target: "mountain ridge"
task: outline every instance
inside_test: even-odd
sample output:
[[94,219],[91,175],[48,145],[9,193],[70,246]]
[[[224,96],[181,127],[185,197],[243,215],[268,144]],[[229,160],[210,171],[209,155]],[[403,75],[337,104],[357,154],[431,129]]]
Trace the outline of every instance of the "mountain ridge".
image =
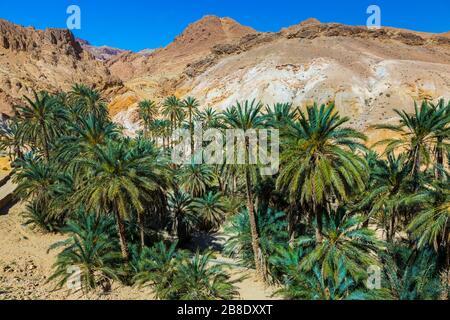
[[75,82],[83,82],[95,86],[110,99],[110,111],[115,120],[124,125],[131,135],[139,128],[137,102],[143,99],[152,99],[160,102],[169,95],[174,94],[181,98],[191,95],[199,99],[203,107],[225,108],[238,100],[255,98],[269,104],[276,102],[291,102],[301,106],[317,101],[323,103],[335,101],[340,112],[355,117],[351,125],[363,130],[378,121],[390,122],[395,118],[393,108],[412,106],[415,100],[426,99],[450,98],[450,33],[434,34],[387,27],[373,30],[362,26],[352,26],[336,23],[324,23],[312,18],[276,32],[259,32],[232,19],[206,16],[190,25],[166,47],[137,53],[108,47],[96,47],[83,40],[76,40],[70,31],[58,29],[39,30],[18,26],[0,19],[0,107],[2,112],[10,110],[10,104],[20,102],[20,97],[34,89],[55,91],[65,89]]

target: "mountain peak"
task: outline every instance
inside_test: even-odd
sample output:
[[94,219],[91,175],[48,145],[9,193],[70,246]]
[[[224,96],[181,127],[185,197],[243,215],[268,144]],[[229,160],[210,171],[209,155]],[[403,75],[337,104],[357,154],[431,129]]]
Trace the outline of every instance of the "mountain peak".
[[173,45],[191,46],[204,45],[210,48],[213,44],[231,42],[240,38],[247,34],[256,32],[254,29],[243,25],[232,19],[227,17],[219,17],[212,15],[208,15],[195,22],[190,24],[174,41],[169,47]]

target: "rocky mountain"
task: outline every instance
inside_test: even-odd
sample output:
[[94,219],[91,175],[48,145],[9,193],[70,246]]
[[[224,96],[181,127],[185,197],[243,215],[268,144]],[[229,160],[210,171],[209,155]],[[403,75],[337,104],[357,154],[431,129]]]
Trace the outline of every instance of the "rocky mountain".
[[[242,99],[259,99],[268,104],[279,102],[292,102],[300,107],[315,101],[321,103],[335,101],[340,112],[352,118],[351,125],[367,132],[372,139],[377,139],[381,132],[372,132],[367,128],[374,123],[395,121],[394,108],[411,109],[415,100],[445,98],[450,100],[450,38],[440,34],[429,34],[391,28],[372,30],[362,27],[320,22],[314,19],[309,20],[274,33],[253,32],[243,29],[248,33],[224,42],[222,38],[214,42],[209,24],[193,25],[163,51],[156,51],[144,64],[134,64],[135,69],[124,78],[127,92],[116,97],[111,104],[111,111],[117,121],[122,123],[132,131],[136,129],[136,102],[143,98],[161,99],[170,94],[175,94],[181,98],[191,95],[200,100],[202,106],[223,109]],[[219,18],[208,18],[218,23]]]
[[88,41],[81,39],[76,39],[83,49],[89,52],[98,60],[103,61],[107,61],[125,52],[127,51],[125,50],[124,50],[107,46],[106,45],[102,46],[95,46],[91,45]]
[[213,16],[205,16],[200,20],[188,26],[183,33],[174,39],[174,41],[164,48],[157,49],[152,52],[145,54],[127,52],[111,60],[108,64],[108,66],[112,73],[123,80],[128,80],[142,76],[155,75],[162,75],[168,77],[179,74],[187,65],[210,53],[212,47],[218,44],[227,44],[236,41],[245,35],[255,33],[252,28],[246,27],[229,18],[221,18]]
[[82,82],[94,86],[107,94],[111,93],[113,88],[121,85],[120,79],[113,77],[103,63],[96,60],[94,56],[83,48],[70,31],[61,29],[55,29],[37,30],[31,27],[23,27],[0,19],[0,113],[10,113],[14,104],[20,103],[23,96],[31,94],[33,89],[37,91],[46,90],[53,92],[61,90],[67,90],[75,83]]
[[159,102],[169,95],[174,94],[181,98],[191,95],[200,100],[202,107],[226,108],[239,100],[256,98],[267,104],[278,102],[290,102],[302,107],[314,101],[321,103],[334,101],[341,114],[351,116],[351,125],[365,131],[374,141],[383,133],[370,131],[370,125],[395,121],[394,108],[411,109],[415,100],[445,98],[450,100],[450,33],[434,34],[391,28],[373,30],[363,27],[321,22],[315,19],[309,19],[299,24],[284,28],[278,32],[258,32],[229,18],[207,16],[191,25],[167,47],[138,53],[103,47],[96,48],[83,41],[77,41],[69,31],[53,29],[43,31],[21,27],[0,19],[0,112],[9,111],[11,105],[33,88],[54,91],[68,88],[75,82],[84,82],[100,88],[110,99],[110,111],[115,120],[124,125],[131,134],[138,129],[137,104],[140,99],[149,98]]

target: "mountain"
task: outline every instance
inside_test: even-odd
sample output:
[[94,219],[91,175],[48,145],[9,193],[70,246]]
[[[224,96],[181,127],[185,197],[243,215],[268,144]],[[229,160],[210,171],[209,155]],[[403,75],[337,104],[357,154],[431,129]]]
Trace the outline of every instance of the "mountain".
[[443,98],[450,99],[450,37],[448,33],[433,34],[386,27],[374,30],[365,27],[321,22],[315,19],[310,19],[276,32],[258,32],[229,18],[207,16],[187,27],[168,47],[135,53],[107,47],[95,47],[82,40],[76,40],[70,31],[56,29],[38,30],[18,26],[0,19],[0,112],[10,112],[12,103],[17,103],[24,94],[30,94],[31,89],[56,91],[68,89],[75,81],[95,85],[109,98],[111,115],[131,133],[139,128],[137,104],[141,99],[149,98],[160,102],[172,93],[181,98],[191,95],[200,100],[202,108],[209,106],[222,110],[239,100],[258,99],[267,104],[278,102],[291,102],[302,108],[315,101],[322,103],[335,101],[338,110],[344,115],[351,117],[350,125],[366,132],[372,140],[382,137],[383,133],[372,131],[369,126],[376,123],[388,123],[396,120],[395,108],[412,110],[414,101]]
[[179,74],[187,65],[208,54],[215,45],[220,44],[227,44],[236,41],[245,35],[255,33],[255,30],[241,25],[232,19],[228,18],[221,18],[213,16],[205,16],[200,20],[191,24],[177,37],[167,47],[154,50],[149,54],[143,55],[139,53],[133,53],[127,52],[117,57],[109,62],[108,66],[112,73],[123,80],[129,80],[136,77],[152,75],[163,75],[168,77]]
[[0,113],[11,113],[13,105],[21,102],[22,96],[32,94],[32,90],[47,90],[53,92],[61,90],[68,90],[74,83],[81,82],[94,86],[102,91],[107,95],[111,93],[114,87],[121,87],[121,81],[111,75],[108,69],[90,53],[85,50],[70,31],[61,29],[55,29],[37,30],[31,27],[23,27],[0,19]]
[[321,23],[313,18],[297,25],[286,28],[274,33],[253,32],[249,29],[246,35],[228,40],[190,36],[193,30],[201,30],[202,35],[213,34],[208,29],[209,24],[204,27],[190,27],[162,52],[157,50],[151,58],[134,70],[129,79],[124,78],[127,92],[116,97],[111,104],[111,111],[117,121],[122,123],[132,131],[136,128],[136,101],[145,98],[160,100],[172,93],[182,98],[190,94],[200,100],[202,107],[210,106],[219,109],[223,109],[242,99],[259,99],[268,104],[279,102],[291,102],[302,107],[315,101],[322,103],[335,101],[338,109],[343,115],[351,117],[351,125],[368,133],[371,139],[379,139],[380,131],[372,132],[369,128],[371,124],[395,121],[394,108],[411,109],[415,100],[445,98],[450,100],[450,38],[440,35],[389,28],[370,30],[366,27],[350,26],[333,23]]
[[126,50],[124,50],[107,46],[106,45],[102,46],[95,46],[91,45],[88,41],[81,39],[76,39],[83,49],[89,52],[98,60],[103,61],[107,61],[114,57],[126,52]]

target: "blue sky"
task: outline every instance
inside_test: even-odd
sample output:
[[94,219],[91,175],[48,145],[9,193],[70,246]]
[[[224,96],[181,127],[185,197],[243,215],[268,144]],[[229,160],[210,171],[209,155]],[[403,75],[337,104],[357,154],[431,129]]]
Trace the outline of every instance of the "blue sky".
[[68,15],[65,11],[70,4],[77,4],[81,9],[82,29],[74,32],[78,37],[88,40],[95,45],[107,45],[136,51],[146,48],[155,48],[167,45],[190,23],[208,14],[231,17],[242,24],[250,26],[260,31],[277,31],[283,27],[295,24],[310,17],[314,17],[324,22],[337,22],[354,25],[364,25],[367,19],[366,8],[373,3],[381,7],[382,13],[382,25],[432,32],[443,32],[450,31],[450,0],[409,1],[405,0],[333,0],[239,0],[91,0],[14,0],[0,2],[0,17],[18,24],[39,28],[54,27],[65,28]]

